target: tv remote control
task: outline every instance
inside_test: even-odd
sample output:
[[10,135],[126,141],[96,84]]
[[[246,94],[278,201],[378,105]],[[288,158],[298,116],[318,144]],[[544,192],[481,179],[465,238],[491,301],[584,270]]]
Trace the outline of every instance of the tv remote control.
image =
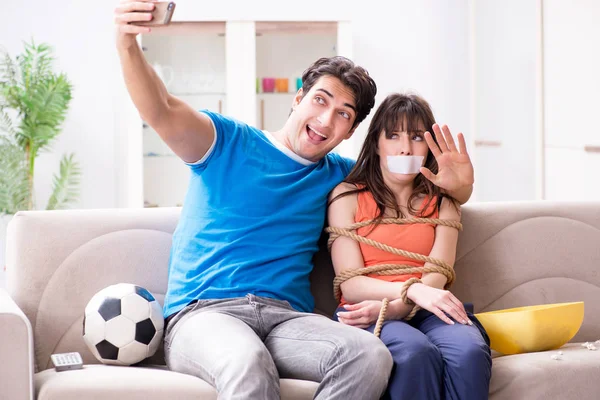
[[79,369],[83,368],[83,362],[81,356],[78,352],[73,352],[69,353],[52,354],[51,359],[54,365],[57,372],[68,370]]

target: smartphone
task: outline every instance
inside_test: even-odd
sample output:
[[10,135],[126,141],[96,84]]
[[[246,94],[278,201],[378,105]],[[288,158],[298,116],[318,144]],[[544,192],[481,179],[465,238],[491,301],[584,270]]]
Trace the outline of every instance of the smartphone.
[[134,23],[135,25],[144,26],[161,26],[168,25],[170,22],[176,6],[175,2],[154,2],[155,8],[152,12],[152,20],[148,21],[139,21]]

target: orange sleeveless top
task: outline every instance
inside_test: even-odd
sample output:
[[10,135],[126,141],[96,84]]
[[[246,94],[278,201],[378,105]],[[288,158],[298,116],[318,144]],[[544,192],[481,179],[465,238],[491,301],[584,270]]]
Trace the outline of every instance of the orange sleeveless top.
[[[386,224],[380,224],[375,228],[371,225],[356,229],[357,233],[362,236],[399,249],[428,256],[432,249],[435,237],[435,224],[410,224],[406,225]],[[364,262],[364,266],[368,267],[381,264],[403,264],[413,266],[422,267],[424,262],[411,259],[384,251],[365,244],[359,243]],[[361,222],[374,219],[378,213],[377,206],[371,192],[359,192],[358,197],[358,203],[354,222]],[[413,277],[421,278],[421,273],[400,275],[384,275],[370,274],[366,276],[391,282],[404,282]],[[437,197],[428,204],[429,197],[423,200],[422,206],[416,217],[428,215],[432,210],[436,211],[428,218],[438,218],[439,214],[437,207]],[[343,297],[340,305],[346,304]]]

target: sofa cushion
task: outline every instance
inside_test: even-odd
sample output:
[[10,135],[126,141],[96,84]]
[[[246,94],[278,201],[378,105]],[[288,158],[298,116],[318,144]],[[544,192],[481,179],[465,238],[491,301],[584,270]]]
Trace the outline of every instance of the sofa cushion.
[[[593,351],[581,346],[581,343],[570,343],[558,350],[494,357],[493,362],[492,377],[490,385],[490,399],[494,400],[515,399],[556,399],[567,400],[574,399],[579,400],[596,399],[600,398],[600,350]],[[552,355],[558,355],[559,350],[563,352],[561,361],[552,359]]]
[[[84,399],[109,400],[217,400],[217,394],[212,386],[199,378],[170,371],[163,366],[131,367],[126,367],[103,365],[85,365],[83,369],[57,372],[53,368],[35,374],[35,389],[38,400],[79,400]],[[314,382],[288,379],[281,379],[281,399],[287,400],[313,399],[318,384]]]

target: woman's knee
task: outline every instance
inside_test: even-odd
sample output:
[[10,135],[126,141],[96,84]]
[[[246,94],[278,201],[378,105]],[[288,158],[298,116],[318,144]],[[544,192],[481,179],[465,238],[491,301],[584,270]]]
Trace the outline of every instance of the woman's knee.
[[469,369],[473,368],[483,372],[491,369],[492,360],[489,347],[483,342],[466,342],[462,344],[460,350],[456,355],[457,359],[453,364],[458,368]]
[[388,348],[389,348],[396,364],[407,364],[411,365],[418,364],[438,366],[442,366],[442,355],[440,351],[425,335],[411,338],[411,340],[402,340],[402,338],[398,338],[398,340],[388,344]]

